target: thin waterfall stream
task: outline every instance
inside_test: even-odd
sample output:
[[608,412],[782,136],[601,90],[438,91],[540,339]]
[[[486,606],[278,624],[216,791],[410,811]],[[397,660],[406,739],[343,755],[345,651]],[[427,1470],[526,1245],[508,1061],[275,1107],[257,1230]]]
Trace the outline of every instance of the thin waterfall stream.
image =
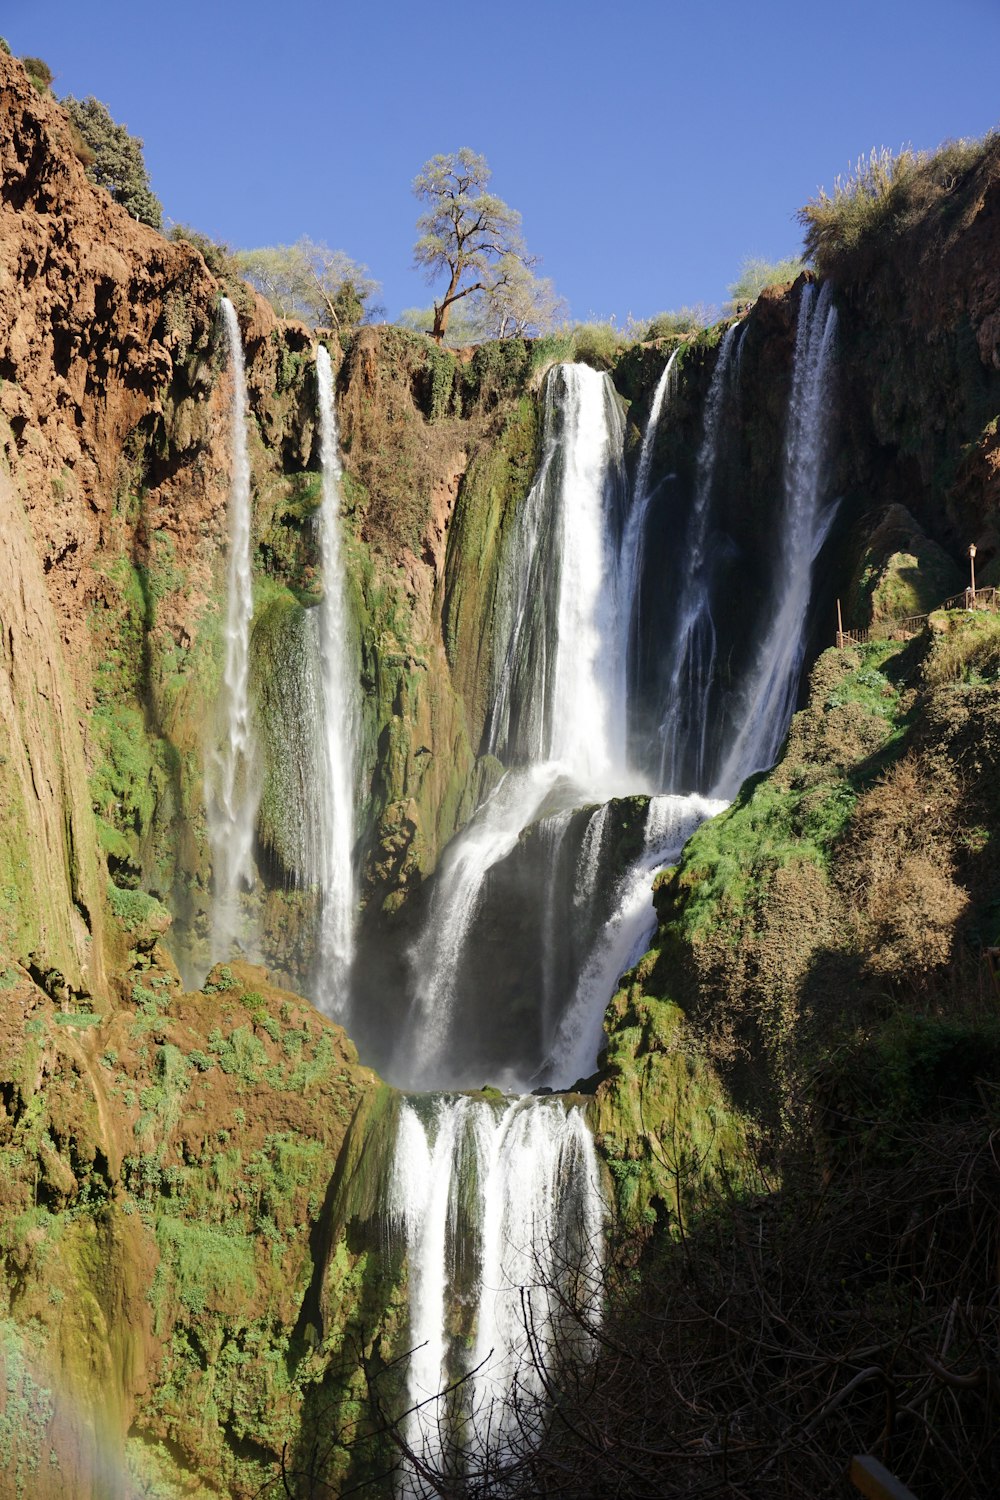
[[317,967],[321,1003],[336,1017],[343,1017],[347,1009],[354,942],[355,877],[353,860],[356,770],[360,717],[360,693],[354,647],[354,627],[347,599],[347,582],[342,553],[340,518],[342,478],[332,365],[326,347],[318,344],[316,355],[322,491],[319,525],[325,596],[319,610],[323,695],[323,735],[325,782],[320,799],[321,850],[318,880],[322,892]]
[[728,748],[716,779],[715,795],[732,797],[745,777],[774,764],[796,701],[805,650],[805,624],[810,598],[814,564],[835,517],[838,502],[824,504],[825,461],[829,432],[828,418],[837,318],[828,282],[817,295],[813,284],[803,286],[799,308],[783,467],[783,518],[779,572],[768,623],[740,698],[739,728]]
[[251,476],[247,432],[249,418],[243,344],[235,306],[225,296],[221,301],[222,322],[232,380],[230,407],[231,476],[228,503],[229,542],[226,613],[223,633],[225,652],[222,686],[219,703],[220,741],[207,766],[207,819],[213,869],[212,960],[228,957],[233,944],[242,937],[238,893],[254,884],[252,849],[259,792],[257,760],[249,691],[249,645],[253,606],[251,555]]

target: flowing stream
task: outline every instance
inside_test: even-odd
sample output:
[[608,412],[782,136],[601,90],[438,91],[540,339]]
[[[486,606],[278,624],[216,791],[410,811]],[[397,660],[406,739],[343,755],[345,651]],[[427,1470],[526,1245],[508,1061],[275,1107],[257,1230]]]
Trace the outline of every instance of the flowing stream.
[[225,653],[219,708],[221,742],[208,761],[207,821],[213,869],[212,961],[226,958],[240,936],[239,891],[253,886],[254,869],[252,856],[255,820],[260,788],[249,693],[249,643],[253,606],[251,559],[251,474],[247,439],[248,413],[243,345],[236,311],[228,298],[222,298],[221,309],[232,381],[230,416],[231,475],[228,502],[229,545],[226,615],[223,634]]
[[702,443],[698,453],[694,497],[684,546],[682,582],[677,603],[676,624],[663,667],[666,689],[666,711],[661,727],[661,786],[674,791],[705,785],[707,748],[710,731],[709,699],[714,680],[717,640],[712,608],[711,571],[708,544],[713,494],[726,403],[732,398],[734,359],[744,327],[736,322],[724,334],[706,400]]

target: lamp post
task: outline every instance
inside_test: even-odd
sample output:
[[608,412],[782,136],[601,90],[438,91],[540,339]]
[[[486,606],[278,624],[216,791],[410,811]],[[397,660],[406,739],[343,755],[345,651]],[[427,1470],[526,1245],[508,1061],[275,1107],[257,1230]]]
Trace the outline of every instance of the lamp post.
[[977,550],[975,543],[970,543],[968,550],[968,554],[970,561],[970,577],[971,581],[969,593],[969,608],[975,608],[976,590],[974,562]]

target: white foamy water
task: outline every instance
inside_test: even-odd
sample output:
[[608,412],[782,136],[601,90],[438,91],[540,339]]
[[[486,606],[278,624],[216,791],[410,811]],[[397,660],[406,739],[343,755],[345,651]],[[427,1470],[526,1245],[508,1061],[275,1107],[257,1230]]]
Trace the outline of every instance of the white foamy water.
[[603,1039],[603,1016],[621,975],[635,963],[648,948],[657,926],[651,885],[658,871],[678,858],[683,845],[701,822],[725,809],[727,802],[695,795],[666,795],[650,798],[645,825],[643,852],[618,882],[613,909],[595,936],[590,956],[579,979],[574,996],[563,1017],[542,1077],[552,1087],[567,1088],[593,1072]]
[[[418,1108],[403,1102],[389,1194],[389,1219],[404,1239],[409,1269],[410,1345],[408,1392],[407,1442],[421,1458],[433,1464],[441,1455],[443,1438],[471,1421],[470,1450],[481,1444],[500,1460],[519,1442],[520,1422],[545,1401],[545,1361],[550,1340],[584,1351],[601,1313],[600,1279],[605,1211],[595,1150],[581,1111],[551,1100],[517,1099],[501,1104],[461,1097],[444,1097]],[[473,1349],[447,1333],[447,1317],[456,1277],[457,1245],[476,1268],[468,1293],[473,1311]],[[470,1374],[453,1408],[434,1398],[459,1376]],[[417,1474],[407,1473],[400,1490],[405,1495],[431,1494]]]

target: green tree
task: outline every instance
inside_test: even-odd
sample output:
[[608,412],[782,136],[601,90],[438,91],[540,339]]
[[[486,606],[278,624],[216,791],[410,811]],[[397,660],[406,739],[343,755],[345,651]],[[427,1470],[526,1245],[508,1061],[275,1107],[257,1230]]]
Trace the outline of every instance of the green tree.
[[320,325],[339,329],[352,327],[379,316],[383,310],[370,302],[380,289],[379,283],[371,277],[366,266],[354,261],[344,251],[331,249],[304,236],[293,245],[278,245],[237,252],[235,259],[242,275],[268,299],[280,317],[297,317],[314,327]]
[[434,318],[431,336],[439,343],[444,340],[452,307],[459,300],[479,293],[493,311],[500,294],[513,284],[513,266],[530,269],[534,261],[527,255],[520,231],[520,214],[486,189],[491,175],[485,158],[464,147],[459,152],[431,157],[413,182],[413,192],[429,207],[418,219],[419,237],[414,248],[415,264],[425,270],[429,283],[447,274],[448,282],[443,296],[434,305]]
[[80,100],[68,95],[62,103],[71,121],[93,154],[94,160],[87,168],[90,179],[101,186],[136,219],[156,229],[162,228],[162,205],[151,190],[143,156],[143,140],[131,135],[125,126],[114,121],[106,105],[92,96]]

